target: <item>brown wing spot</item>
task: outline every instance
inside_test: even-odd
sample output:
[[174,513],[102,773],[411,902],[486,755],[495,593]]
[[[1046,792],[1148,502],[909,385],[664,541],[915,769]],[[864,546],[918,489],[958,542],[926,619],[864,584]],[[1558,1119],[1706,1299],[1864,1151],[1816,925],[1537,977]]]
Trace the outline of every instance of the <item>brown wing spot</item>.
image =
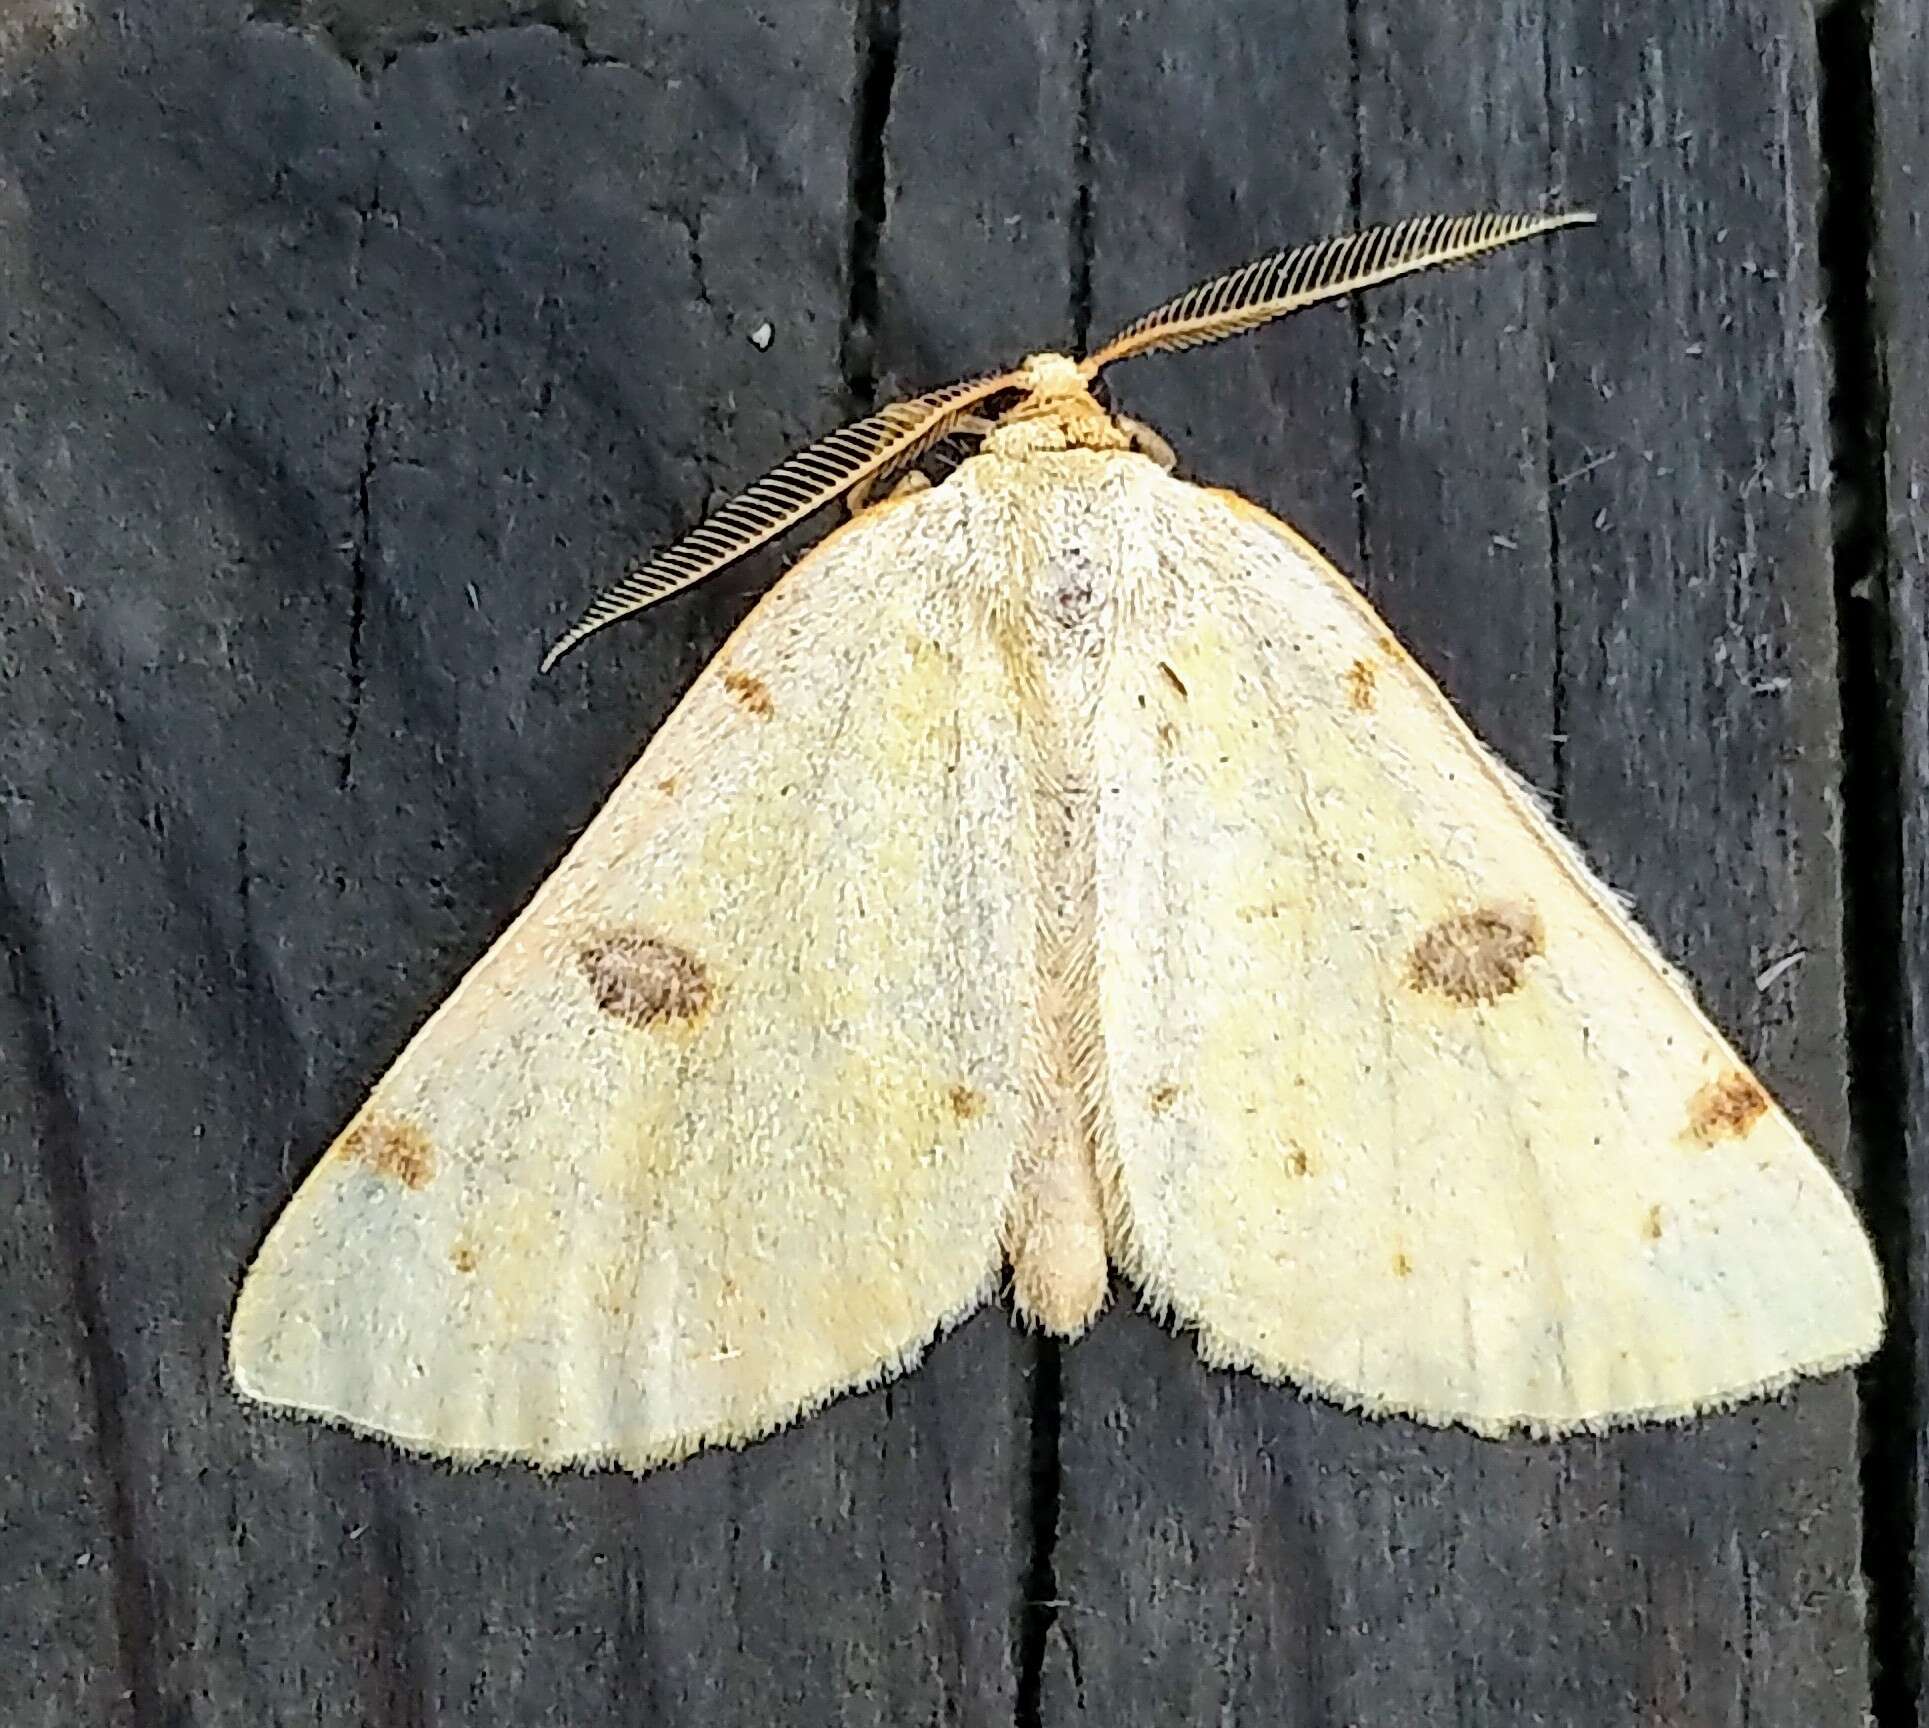
[[1179,1094],[1179,1087],[1174,1083],[1163,1083],[1152,1090],[1148,1099],[1148,1107],[1153,1115],[1162,1115],[1168,1111],[1176,1101]]
[[1530,906],[1493,904],[1441,919],[1423,932],[1408,956],[1409,983],[1416,990],[1433,990],[1456,1002],[1469,1005],[1492,1002],[1522,987],[1527,962],[1544,951],[1544,932],[1541,919]]
[[421,1190],[435,1177],[435,1162],[432,1144],[421,1129],[405,1120],[373,1118],[353,1128],[342,1143],[342,1156],[367,1167],[378,1175],[399,1181],[410,1190]]
[[774,705],[768,688],[762,680],[750,674],[734,669],[725,672],[723,678],[724,687],[746,710],[759,718],[767,719],[774,713]]
[[1158,663],[1159,671],[1170,687],[1183,699],[1189,696],[1188,688],[1176,670],[1168,663],[1162,660]]
[[958,1121],[969,1121],[982,1114],[985,1106],[983,1096],[967,1084],[958,1084],[951,1087],[947,1096],[950,1109]]
[[456,1272],[466,1275],[474,1273],[478,1264],[478,1254],[474,1247],[465,1241],[456,1243],[450,1257],[450,1264]]
[[1310,1158],[1303,1148],[1293,1144],[1285,1159],[1285,1168],[1288,1174],[1297,1177],[1305,1177],[1311,1173],[1312,1163]]
[[1769,1107],[1769,1096],[1749,1074],[1735,1069],[1700,1088],[1689,1100],[1686,1137],[1705,1147],[1722,1140],[1744,1137]]
[[1161,720],[1157,729],[1157,741],[1162,750],[1169,751],[1175,746],[1177,737],[1176,729],[1170,721]]
[[1344,675],[1343,682],[1348,703],[1355,711],[1369,712],[1375,707],[1378,667],[1371,661],[1363,657],[1354,660]]
[[678,790],[679,782],[674,774],[657,781],[657,788],[665,797],[673,797]]
[[624,931],[586,943],[576,957],[602,1011],[636,1028],[647,1028],[666,1021],[696,1019],[708,1006],[713,992],[704,967],[692,953],[676,944],[641,931]]
[[1642,1223],[1642,1234],[1647,1241],[1659,1241],[1663,1233],[1662,1209],[1658,1203],[1649,1207]]
[[1396,1277],[1403,1279],[1410,1277],[1414,1270],[1414,1263],[1404,1250],[1396,1250],[1392,1259],[1392,1268]]

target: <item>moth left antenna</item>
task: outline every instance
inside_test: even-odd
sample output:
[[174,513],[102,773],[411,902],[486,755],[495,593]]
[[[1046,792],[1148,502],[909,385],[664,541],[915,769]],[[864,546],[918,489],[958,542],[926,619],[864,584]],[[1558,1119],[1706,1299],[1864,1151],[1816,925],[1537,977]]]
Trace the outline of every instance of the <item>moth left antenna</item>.
[[1301,309],[1421,270],[1454,264],[1553,230],[1594,223],[1592,211],[1544,213],[1500,213],[1414,218],[1271,254],[1201,283],[1140,317],[1079,364],[1088,380],[1106,366],[1140,354],[1188,348],[1222,340]]
[[574,625],[549,649],[540,666],[544,672],[589,635],[700,581],[772,539],[873,476],[912,459],[943,436],[978,403],[1015,383],[1011,374],[960,382],[887,408],[844,427],[791,456],[674,543],[599,595]]

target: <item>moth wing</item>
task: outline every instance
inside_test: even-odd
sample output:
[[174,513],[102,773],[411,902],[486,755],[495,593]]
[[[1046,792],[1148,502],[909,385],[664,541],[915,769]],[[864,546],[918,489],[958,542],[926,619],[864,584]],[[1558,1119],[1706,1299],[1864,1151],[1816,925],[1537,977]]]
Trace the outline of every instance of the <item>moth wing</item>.
[[1615,900],[1344,580],[1291,531],[1239,499],[1154,481],[1144,531],[1166,568],[1130,607],[1098,720],[1100,1012],[1107,1057],[1116,1256],[1152,1302],[1193,1324],[1208,1359],[1291,1380],[1352,1405],[1478,1429],[1555,1431],[1690,1413],[1865,1357],[1881,1333],[1882,1289],[1866,1236],[1836,1183]]
[[1019,1118],[1020,985],[1029,965],[1014,708],[1001,663],[964,596],[956,493],[936,492],[866,513],[788,574],[736,633],[525,910],[411,1042],[275,1225],[242,1289],[231,1332],[232,1377],[247,1396],[350,1424],[436,1454],[650,1465],[713,1441],[740,1442],[912,1363],[937,1330],[975,1308],[994,1280]]

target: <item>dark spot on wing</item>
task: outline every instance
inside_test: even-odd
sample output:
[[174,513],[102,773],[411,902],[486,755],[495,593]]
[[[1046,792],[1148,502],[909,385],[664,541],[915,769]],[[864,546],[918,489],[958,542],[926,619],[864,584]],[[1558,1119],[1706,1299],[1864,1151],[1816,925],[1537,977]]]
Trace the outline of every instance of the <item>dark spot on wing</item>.
[[1284,1162],[1288,1174],[1297,1177],[1304,1177],[1310,1174],[1312,1167],[1311,1159],[1304,1149],[1296,1145],[1291,1145]]
[[947,1096],[949,1106],[954,1116],[961,1121],[969,1121],[980,1115],[984,1109],[984,1099],[976,1090],[966,1084],[958,1084],[951,1087]]
[[1414,1270],[1414,1263],[1404,1250],[1396,1250],[1392,1259],[1392,1268],[1396,1277],[1403,1279],[1410,1277]]
[[1769,1107],[1769,1096],[1751,1076],[1740,1070],[1733,1070],[1698,1089],[1689,1100],[1686,1136],[1704,1147],[1722,1140],[1744,1137]]
[[1052,596],[1052,610],[1058,623],[1067,629],[1075,628],[1086,621],[1092,612],[1094,596],[1093,585],[1087,580],[1080,580],[1074,575],[1066,575]]
[[1160,1085],[1153,1089],[1148,1098],[1148,1107],[1154,1115],[1163,1115],[1175,1103],[1179,1094],[1179,1087],[1175,1084],[1168,1082]]
[[474,1247],[466,1242],[458,1242],[451,1253],[450,1262],[454,1270],[465,1275],[473,1273],[478,1263],[478,1255]]
[[421,1190],[435,1177],[435,1161],[432,1144],[421,1129],[405,1120],[375,1117],[358,1125],[342,1140],[341,1155],[388,1179],[398,1181],[411,1190]]
[[1544,951],[1544,930],[1540,919],[1530,906],[1494,904],[1444,918],[1427,928],[1413,946],[1408,958],[1408,978],[1413,989],[1437,992],[1455,1002],[1468,1005],[1490,1003],[1522,987],[1527,962]]
[[1352,708],[1361,712],[1371,711],[1375,707],[1378,667],[1371,661],[1363,657],[1354,660],[1345,674],[1343,680],[1347,701]]
[[733,669],[725,672],[723,676],[724,687],[747,711],[759,718],[768,719],[774,712],[774,705],[768,688],[761,679],[742,671]]
[[1660,1240],[1663,1233],[1663,1223],[1662,1210],[1659,1204],[1649,1206],[1642,1225],[1642,1236],[1651,1242]]
[[603,1012],[634,1027],[646,1028],[671,1020],[693,1020],[707,1008],[713,991],[700,960],[680,945],[641,931],[624,931],[588,942],[578,951],[577,961]]
[[1162,660],[1158,664],[1160,672],[1170,687],[1183,699],[1190,695],[1185,683],[1175,669],[1168,663]]

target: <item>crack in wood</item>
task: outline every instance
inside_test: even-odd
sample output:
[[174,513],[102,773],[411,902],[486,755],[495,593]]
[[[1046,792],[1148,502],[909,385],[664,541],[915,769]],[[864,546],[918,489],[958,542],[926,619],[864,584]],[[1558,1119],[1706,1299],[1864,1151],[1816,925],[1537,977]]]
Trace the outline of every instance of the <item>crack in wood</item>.
[[856,87],[849,185],[846,260],[847,307],[839,346],[849,410],[855,418],[870,413],[877,406],[876,333],[879,309],[878,248],[888,208],[887,133],[897,74],[900,33],[897,0],[858,0],[855,55]]
[[1901,678],[1889,606],[1893,551],[1888,537],[1886,334],[1881,306],[1871,289],[1879,219],[1873,0],[1839,0],[1817,18],[1820,81],[1822,330],[1834,373],[1828,424],[1842,747],[1842,903],[1850,1133],[1864,1211],[1892,1295],[1887,1335],[1880,1353],[1861,1375],[1862,1554],[1871,1656],[1871,1720],[1881,1728],[1914,1724],[1923,1674],[1922,1632],[1916,1611],[1918,1497],[1915,1471],[1923,1436],[1917,1318],[1911,1306],[1916,1280],[1905,1112],[1908,1067],[1900,793],[1905,756]]

